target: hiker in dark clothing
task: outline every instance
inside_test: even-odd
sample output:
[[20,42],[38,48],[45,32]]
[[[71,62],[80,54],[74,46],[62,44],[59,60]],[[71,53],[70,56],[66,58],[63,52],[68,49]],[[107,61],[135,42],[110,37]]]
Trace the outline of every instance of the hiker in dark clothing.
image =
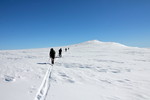
[[51,59],[51,64],[54,64],[55,54],[55,52],[53,48],[51,48],[50,51],[49,55]]
[[67,48],[65,48],[65,52],[67,52]]
[[62,57],[62,48],[60,48],[59,51],[59,57]]

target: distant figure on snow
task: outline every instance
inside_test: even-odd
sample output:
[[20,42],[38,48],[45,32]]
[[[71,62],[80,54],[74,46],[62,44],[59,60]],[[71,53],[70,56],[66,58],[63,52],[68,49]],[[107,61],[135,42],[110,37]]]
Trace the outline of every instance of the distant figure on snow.
[[65,48],[65,52],[67,52],[67,48]]
[[60,48],[59,51],[59,57],[62,57],[62,48]]
[[53,48],[51,48],[50,51],[49,55],[51,59],[51,64],[54,64],[55,54],[55,52]]

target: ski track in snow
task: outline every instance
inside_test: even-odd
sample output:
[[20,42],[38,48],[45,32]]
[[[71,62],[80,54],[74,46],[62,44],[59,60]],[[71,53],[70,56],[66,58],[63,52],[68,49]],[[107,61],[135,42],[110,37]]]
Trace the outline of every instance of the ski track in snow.
[[[11,100],[9,99],[18,100],[44,100],[46,97],[46,100],[150,100],[150,74],[149,76],[150,70],[150,49],[143,48],[129,47],[117,43],[93,41],[89,41],[84,43],[69,46],[70,50],[67,52],[63,52],[63,57],[58,59],[53,67],[53,71],[51,71],[50,63],[48,57],[49,52],[49,48],[40,49],[20,50],[4,50],[0,51],[0,99],[5,100]],[[55,50],[58,51],[59,47],[56,47]],[[51,78],[49,78],[50,72],[51,74]],[[48,91],[50,85],[50,89],[48,93]]]
[[34,100],[45,100],[50,87],[50,83],[51,75],[53,69],[53,65],[52,67],[49,67],[46,73],[41,85],[38,91]]

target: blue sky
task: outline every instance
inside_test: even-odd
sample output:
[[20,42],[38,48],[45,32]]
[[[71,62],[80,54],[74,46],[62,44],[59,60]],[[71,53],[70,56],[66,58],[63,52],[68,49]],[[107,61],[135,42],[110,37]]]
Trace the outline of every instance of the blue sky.
[[0,49],[17,49],[38,48],[58,46],[63,46],[82,42],[90,40],[95,40],[95,39],[106,42],[112,42],[110,41],[121,43],[130,46],[146,47],[150,47],[150,0],[0,0]]

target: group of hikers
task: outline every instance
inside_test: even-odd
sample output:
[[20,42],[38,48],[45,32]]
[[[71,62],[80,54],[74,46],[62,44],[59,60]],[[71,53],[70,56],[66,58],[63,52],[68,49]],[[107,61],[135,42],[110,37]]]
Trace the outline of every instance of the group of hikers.
[[[55,51],[52,47],[50,50],[49,56],[51,59],[51,64],[53,65],[54,64],[54,60],[56,56],[55,54],[57,53]],[[59,57],[62,57],[62,49],[61,47],[58,51],[59,53]],[[70,49],[69,48],[65,48],[65,52],[68,52],[66,51]]]

